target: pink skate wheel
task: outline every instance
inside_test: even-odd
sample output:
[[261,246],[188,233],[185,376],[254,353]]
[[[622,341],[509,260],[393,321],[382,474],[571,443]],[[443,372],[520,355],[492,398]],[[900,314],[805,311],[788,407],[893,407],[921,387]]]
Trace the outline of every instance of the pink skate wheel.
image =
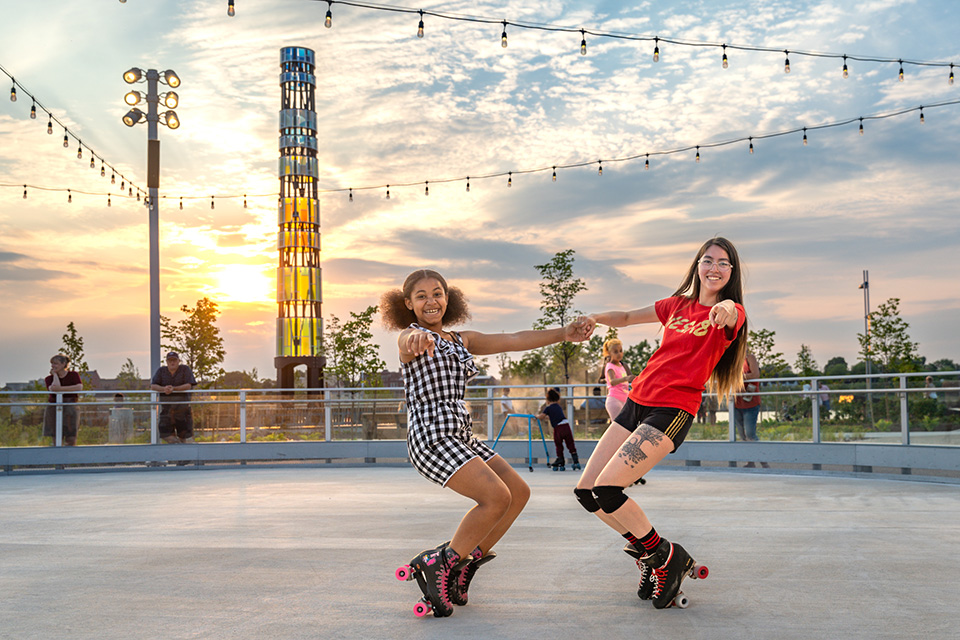
[[707,566],[703,565],[698,565],[700,566],[695,567],[695,577],[701,579],[707,578],[709,574],[709,570]]
[[396,579],[401,581],[405,581],[411,579],[412,573],[412,568],[408,565],[404,565],[396,569],[395,574]]
[[414,607],[414,614],[418,617],[423,617],[428,614],[432,610],[429,604],[421,601],[417,603]]

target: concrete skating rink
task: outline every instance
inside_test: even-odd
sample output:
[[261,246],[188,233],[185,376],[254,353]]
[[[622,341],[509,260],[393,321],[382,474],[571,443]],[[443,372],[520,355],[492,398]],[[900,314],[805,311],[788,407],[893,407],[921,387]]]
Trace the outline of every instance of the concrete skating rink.
[[680,542],[712,572],[707,580],[684,581],[690,608],[658,611],[636,597],[638,570],[622,549],[624,540],[580,508],[571,492],[579,473],[516,467],[533,488],[529,506],[496,549],[500,557],[479,570],[467,604],[447,619],[416,618],[411,611],[420,594],[414,582],[397,582],[393,571],[419,551],[449,538],[471,502],[425,481],[410,467],[370,465],[353,467],[213,468],[10,475],[0,477],[0,638],[550,638],[955,638],[960,624],[960,546],[960,485],[854,477],[782,475],[775,472],[669,468],[651,472],[648,485],[630,488],[663,536]]

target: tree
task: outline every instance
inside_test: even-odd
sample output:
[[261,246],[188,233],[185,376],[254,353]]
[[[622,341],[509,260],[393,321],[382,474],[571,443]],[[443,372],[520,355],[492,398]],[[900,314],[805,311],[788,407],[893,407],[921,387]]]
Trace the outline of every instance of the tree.
[[74,323],[71,321],[67,326],[67,332],[62,337],[63,347],[60,352],[69,358],[71,368],[77,371],[80,375],[85,389],[91,389],[89,378],[89,368],[84,359],[84,351],[83,338],[79,336]]
[[[587,290],[583,280],[573,276],[574,249],[567,249],[556,254],[549,263],[534,266],[542,278],[539,286],[542,299],[540,307],[543,316],[534,324],[534,329],[545,329],[555,326],[564,326],[575,318],[580,312],[573,309],[573,301],[577,293]],[[569,382],[569,370],[571,362],[582,351],[579,343],[561,342],[547,348],[562,365],[565,381]]]
[[814,359],[810,347],[805,344],[801,344],[801,347],[797,355],[797,359],[795,363],[795,370],[797,375],[802,376],[812,376],[819,375],[818,365]]
[[838,355],[837,357],[831,358],[824,367],[824,375],[831,376],[845,375],[849,373],[848,365],[844,357]]
[[646,367],[647,363],[654,352],[659,346],[659,337],[654,346],[650,345],[649,341],[645,339],[629,348],[625,349],[622,362],[632,375],[636,376]]
[[141,385],[141,380],[139,371],[130,358],[127,358],[125,363],[122,366],[117,376],[118,389],[131,390],[139,389]]
[[180,310],[186,316],[177,323],[172,323],[169,318],[160,315],[162,339],[168,341],[161,348],[179,352],[183,362],[191,369],[201,386],[205,386],[225,373],[220,366],[225,357],[225,351],[219,328],[215,324],[219,312],[216,303],[205,297],[197,302],[196,307],[192,309],[184,304]]
[[342,324],[339,318],[331,313],[331,319],[325,328],[324,353],[327,359],[326,374],[332,377],[331,382],[345,387],[380,386],[381,382],[380,374],[386,368],[386,363],[380,358],[378,345],[372,342],[373,335],[371,331],[373,317],[378,311],[378,306],[370,306],[361,313],[350,312],[351,320]]
[[749,347],[757,358],[762,377],[777,377],[785,373],[789,373],[789,366],[785,360],[782,352],[775,352],[775,331],[763,329],[749,330]]
[[866,360],[868,358],[879,365],[882,371],[889,373],[914,371],[915,366],[917,343],[911,341],[908,332],[909,324],[899,316],[899,298],[890,298],[879,306],[877,310],[869,314],[869,334],[857,334],[861,347],[860,355]]

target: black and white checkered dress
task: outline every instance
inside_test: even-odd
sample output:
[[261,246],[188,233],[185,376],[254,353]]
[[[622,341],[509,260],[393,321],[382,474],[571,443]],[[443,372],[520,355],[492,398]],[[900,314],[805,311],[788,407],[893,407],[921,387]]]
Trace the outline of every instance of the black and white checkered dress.
[[419,473],[431,481],[444,486],[455,472],[472,458],[479,456],[486,462],[497,454],[472,434],[471,417],[464,401],[466,385],[479,373],[472,355],[466,349],[459,334],[453,332],[454,341],[446,340],[436,333],[412,323],[411,328],[429,333],[435,338],[434,356],[423,353],[410,362],[401,364],[408,410],[408,452],[412,463]]

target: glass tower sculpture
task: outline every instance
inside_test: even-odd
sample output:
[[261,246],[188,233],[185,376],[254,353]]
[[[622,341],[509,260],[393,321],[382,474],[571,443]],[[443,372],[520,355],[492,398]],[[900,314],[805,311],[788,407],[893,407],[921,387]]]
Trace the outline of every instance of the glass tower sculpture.
[[321,273],[320,258],[320,216],[318,196],[317,123],[315,108],[315,55],[313,50],[301,47],[281,48],[281,89],[279,178],[280,182],[277,287],[278,318],[277,323],[277,355],[275,359],[278,388],[294,388],[294,368],[304,364],[307,369],[307,388],[321,388],[325,360],[322,356]]

